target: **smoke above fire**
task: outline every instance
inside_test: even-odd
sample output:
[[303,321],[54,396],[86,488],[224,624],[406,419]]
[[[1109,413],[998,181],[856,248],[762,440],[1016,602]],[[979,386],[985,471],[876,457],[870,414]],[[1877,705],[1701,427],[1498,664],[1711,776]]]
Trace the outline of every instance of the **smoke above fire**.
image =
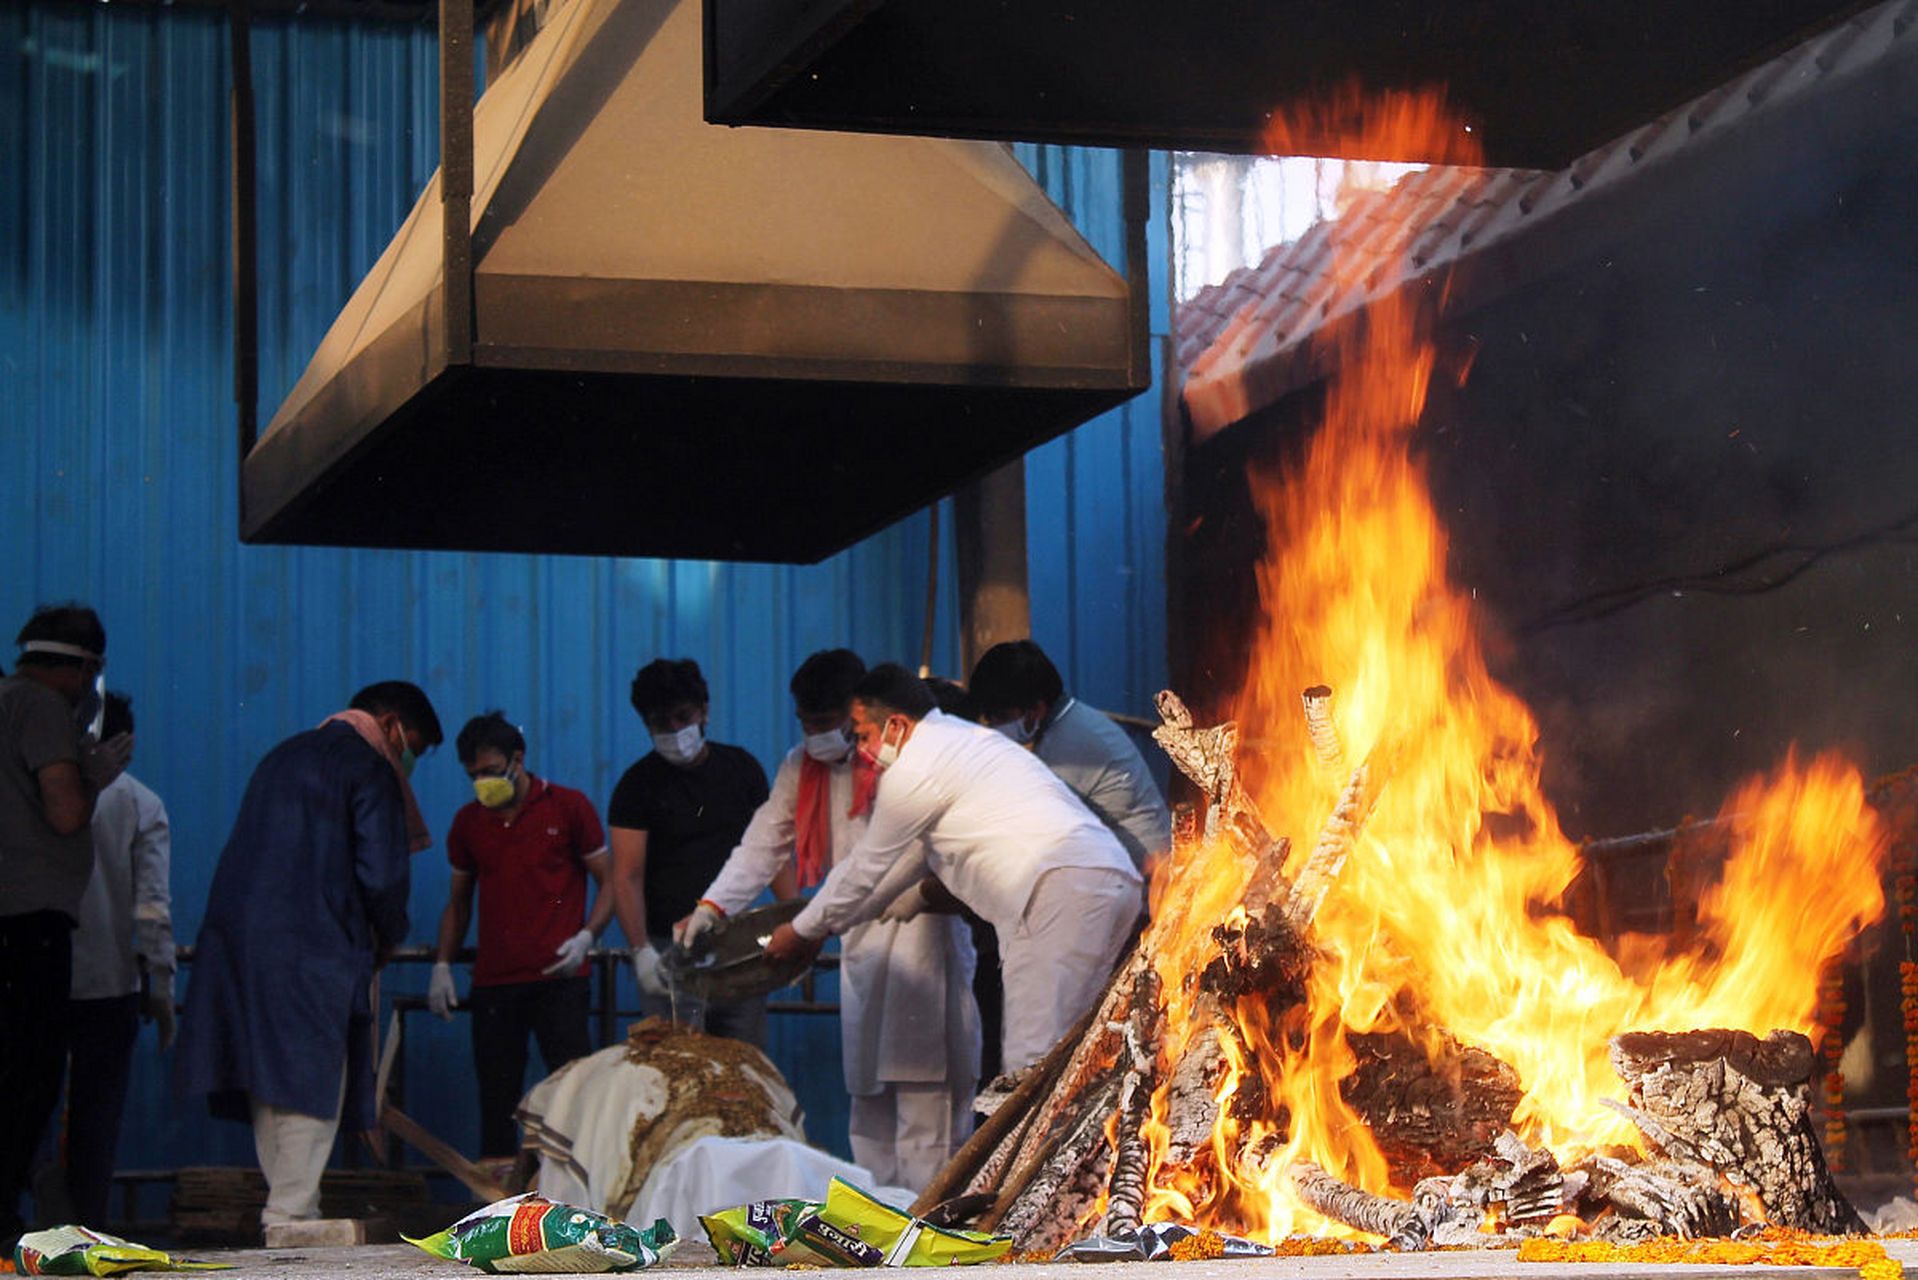
[[[1353,1037],[1393,1033],[1433,1044],[1442,1036],[1488,1052],[1515,1069],[1524,1092],[1513,1119],[1524,1138],[1568,1156],[1638,1139],[1630,1123],[1604,1104],[1620,1092],[1606,1055],[1610,1038],[1626,1031],[1713,1027],[1820,1034],[1813,1021],[1818,968],[1883,911],[1880,872],[1887,842],[1855,766],[1836,754],[1788,757],[1726,799],[1715,833],[1726,854],[1722,873],[1699,900],[1697,930],[1627,969],[1572,923],[1561,900],[1582,866],[1542,788],[1537,724],[1526,704],[1489,674],[1471,601],[1447,579],[1447,544],[1413,439],[1437,357],[1430,336],[1444,294],[1442,281],[1396,290],[1325,331],[1334,351],[1322,418],[1299,458],[1281,472],[1253,477],[1269,548],[1258,575],[1263,614],[1233,713],[1247,742],[1240,775],[1272,832],[1292,838],[1287,876],[1299,875],[1321,830],[1362,766],[1369,806],[1309,929],[1317,954],[1301,1005],[1275,1015],[1265,1002],[1238,1006],[1209,1149],[1196,1161],[1171,1152],[1172,1070],[1201,1028],[1181,994],[1217,947],[1214,930],[1237,921],[1251,868],[1243,848],[1223,839],[1181,849],[1156,882],[1151,944],[1165,996],[1147,1219],[1179,1219],[1269,1240],[1297,1231],[1338,1231],[1296,1202],[1284,1170],[1305,1159],[1366,1190],[1407,1192],[1340,1090],[1355,1064]],[[1471,136],[1447,118],[1439,95],[1352,95],[1275,121],[1266,140],[1273,153],[1376,154],[1379,133],[1439,163],[1476,164]],[[1315,748],[1300,707],[1303,689],[1329,685],[1338,756]],[[1355,281],[1379,266],[1334,251],[1334,276]]]

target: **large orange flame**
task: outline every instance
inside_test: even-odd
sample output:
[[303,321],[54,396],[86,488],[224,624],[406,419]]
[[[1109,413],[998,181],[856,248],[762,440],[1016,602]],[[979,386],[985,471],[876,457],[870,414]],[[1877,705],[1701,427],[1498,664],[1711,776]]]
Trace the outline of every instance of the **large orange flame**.
[[[1574,928],[1557,903],[1582,866],[1541,789],[1536,724],[1527,707],[1488,673],[1469,602],[1446,578],[1447,545],[1411,440],[1434,368],[1429,311],[1406,288],[1371,302],[1359,323],[1343,325],[1322,421],[1297,466],[1256,480],[1270,547],[1258,577],[1265,614],[1234,714],[1263,750],[1246,753],[1247,785],[1272,827],[1294,838],[1293,872],[1347,780],[1315,756],[1300,716],[1301,690],[1330,684],[1347,768],[1369,761],[1377,801],[1312,930],[1324,957],[1310,975],[1308,1005],[1272,1027],[1262,1007],[1234,1011],[1245,1049],[1231,1043],[1209,1158],[1177,1169],[1164,1162],[1166,1098],[1162,1087],[1150,1132],[1159,1157],[1147,1217],[1192,1220],[1265,1239],[1329,1227],[1291,1197],[1284,1170],[1303,1158],[1374,1192],[1391,1189],[1387,1162],[1339,1094],[1353,1065],[1349,1033],[1440,1028],[1514,1066],[1526,1091],[1515,1118],[1525,1136],[1568,1156],[1600,1143],[1635,1141],[1630,1125],[1600,1102],[1621,1092],[1605,1056],[1609,1037],[1633,1029],[1792,1028],[1812,1035],[1817,969],[1884,908],[1878,872],[1886,842],[1853,766],[1833,755],[1787,760],[1726,803],[1728,859],[1721,882],[1703,899],[1692,949],[1625,972],[1604,948]],[[1433,95],[1393,95],[1372,106],[1351,95],[1273,128],[1274,149],[1378,155],[1394,137],[1439,160],[1473,163],[1470,140]],[[1232,918],[1250,869],[1220,841],[1184,851],[1162,874],[1151,938],[1167,994],[1211,955],[1211,929]],[[1190,1000],[1168,998],[1161,1066],[1177,1063],[1194,1033]],[[1263,1089],[1262,1114],[1234,1116],[1231,1100],[1256,1083]],[[1334,259],[1341,278],[1377,265]]]

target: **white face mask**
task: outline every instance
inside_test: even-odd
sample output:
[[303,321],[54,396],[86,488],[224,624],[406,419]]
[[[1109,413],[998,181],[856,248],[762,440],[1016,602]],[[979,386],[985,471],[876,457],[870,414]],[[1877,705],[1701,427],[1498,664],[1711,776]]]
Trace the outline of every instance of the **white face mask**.
[[1015,742],[1023,745],[1031,742],[1037,730],[1034,726],[1028,726],[1023,717],[1013,719],[997,723],[991,726],[994,730]]
[[894,741],[888,736],[882,736],[882,740],[873,755],[872,761],[876,769],[884,771],[897,762],[903,741]]
[[703,746],[703,727],[696,723],[671,733],[656,733],[651,736],[656,751],[670,763],[677,765],[691,764],[699,755]]
[[846,759],[851,750],[852,740],[845,726],[821,733],[805,735],[803,740],[804,750],[810,758],[829,764],[838,763]]

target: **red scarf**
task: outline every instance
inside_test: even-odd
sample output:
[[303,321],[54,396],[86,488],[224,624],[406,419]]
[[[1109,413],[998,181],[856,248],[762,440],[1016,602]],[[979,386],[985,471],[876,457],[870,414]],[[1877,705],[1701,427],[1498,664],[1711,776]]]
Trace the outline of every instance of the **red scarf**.
[[[830,787],[834,767],[808,755],[802,761],[795,807],[795,859],[800,889],[808,889],[822,882],[830,865],[832,849]],[[852,818],[869,812],[878,781],[878,772],[856,751],[852,761],[852,802],[846,816]]]
[[338,721],[349,725],[392,765],[402,793],[409,850],[416,853],[430,847],[432,842],[430,832],[423,818],[409,780],[401,770],[398,756],[370,713],[353,708],[328,717],[321,725]]

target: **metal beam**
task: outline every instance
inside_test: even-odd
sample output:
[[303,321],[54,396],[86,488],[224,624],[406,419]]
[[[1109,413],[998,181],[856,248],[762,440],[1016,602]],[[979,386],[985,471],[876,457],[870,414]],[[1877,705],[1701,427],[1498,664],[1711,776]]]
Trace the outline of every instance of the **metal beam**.
[[441,0],[439,13],[441,158],[444,324],[448,365],[470,365],[475,328],[471,228],[474,161],[473,124],[474,96],[474,0]]

